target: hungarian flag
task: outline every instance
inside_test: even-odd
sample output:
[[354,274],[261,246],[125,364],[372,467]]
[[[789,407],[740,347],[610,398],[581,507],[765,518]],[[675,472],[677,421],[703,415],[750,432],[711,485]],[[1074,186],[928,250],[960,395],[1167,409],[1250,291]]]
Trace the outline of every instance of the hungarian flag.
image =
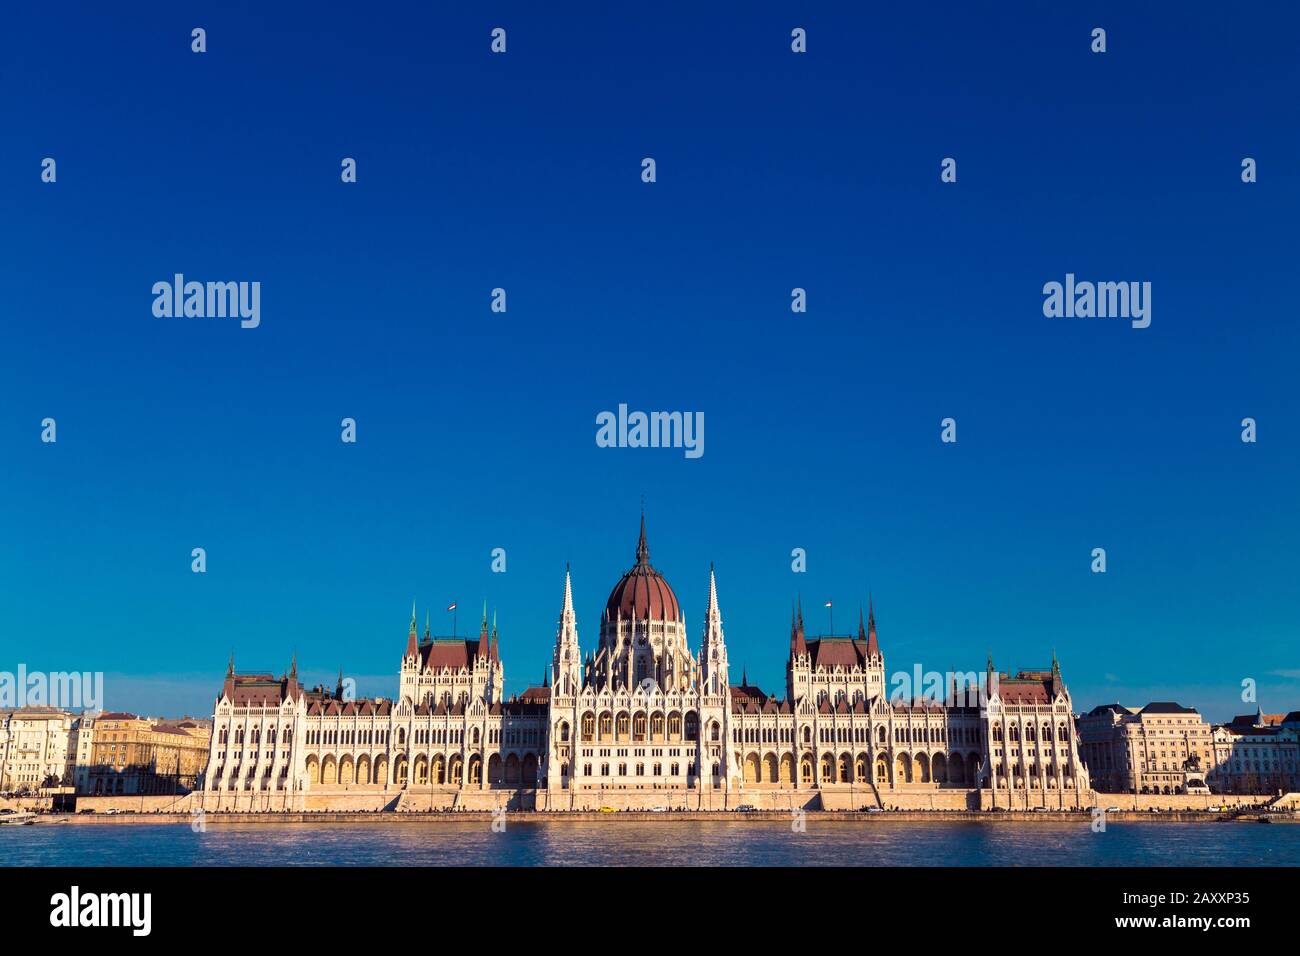
[[447,607],[447,611],[452,611],[456,609],[457,605],[456,603],[453,603]]
[[827,601],[824,606],[828,608],[832,607],[832,601]]

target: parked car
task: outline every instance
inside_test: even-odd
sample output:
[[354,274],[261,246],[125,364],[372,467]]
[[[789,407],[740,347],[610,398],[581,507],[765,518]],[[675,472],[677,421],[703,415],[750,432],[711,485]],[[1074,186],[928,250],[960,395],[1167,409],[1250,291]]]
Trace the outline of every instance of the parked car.
[[115,814],[122,812],[119,808],[110,807],[103,812],[110,815]]
[[600,807],[598,812],[605,813],[611,813],[616,812],[614,808],[606,806]]
[[657,806],[649,808],[649,812],[656,812],[654,813],[663,812],[667,812],[668,808],[661,806]]
[[741,804],[735,808],[737,812],[752,812],[756,809],[753,805],[749,804]]

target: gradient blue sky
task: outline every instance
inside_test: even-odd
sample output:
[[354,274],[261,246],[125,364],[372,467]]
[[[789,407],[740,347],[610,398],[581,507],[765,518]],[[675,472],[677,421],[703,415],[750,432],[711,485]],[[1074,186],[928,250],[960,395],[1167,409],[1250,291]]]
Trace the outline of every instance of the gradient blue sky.
[[[872,591],[888,669],[948,668],[1045,666],[1055,646],[1079,707],[1173,697],[1218,718],[1240,711],[1239,681],[1256,678],[1266,711],[1300,708],[1296,248],[1300,15],[1268,5],[1242,12],[1128,4],[880,7],[814,4],[599,6],[222,3],[7,9],[0,35],[0,254],[4,324],[0,368],[0,669],[105,670],[108,706],[156,713],[207,712],[232,647],[240,668],[284,670],[294,650],[309,677],[357,674],[362,693],[393,694],[413,597],[445,633],[453,599],[468,630],[485,598],[498,610],[509,693],[539,680],[554,638],[565,562],[572,562],[581,643],[593,647],[604,598],[632,559],[642,493],[655,563],[679,593],[696,646],[713,560],[733,662],[768,690],[782,690],[791,601],[801,592],[811,630],[824,630],[828,598],[842,632]],[[194,279],[262,281],[262,324],[152,317],[150,286],[178,271]],[[1153,324],[1043,318],[1041,286],[1065,276],[1153,282]],[[594,416],[618,406],[704,411],[706,454],[596,448]],[[506,56],[487,52],[493,26],[510,31]],[[1108,28],[1109,53],[1089,53],[1089,30]],[[341,157],[358,159],[359,183],[339,183]],[[790,314],[791,287],[808,289],[809,313]],[[809,30],[809,54],[789,52],[793,26]],[[958,444],[938,442],[942,417],[958,419]],[[1260,182],[1240,183],[1241,157],[1258,159]],[[342,417],[358,419],[359,444],[339,442]],[[209,53],[189,52],[191,27],[207,28]],[[1091,548],[1107,548],[1109,573],[1089,573]],[[942,157],[958,159],[958,184],[939,183]],[[58,419],[58,445],[38,441],[43,417]],[[488,311],[494,286],[509,290],[508,314]],[[1259,420],[1259,443],[1239,441],[1242,417]],[[508,573],[489,572],[491,548],[507,548]],[[641,157],[657,158],[659,182],[640,182]],[[38,180],[44,156],[58,159],[58,184]],[[208,549],[208,574],[189,571],[194,546]],[[791,548],[808,549],[808,573],[791,573]]]

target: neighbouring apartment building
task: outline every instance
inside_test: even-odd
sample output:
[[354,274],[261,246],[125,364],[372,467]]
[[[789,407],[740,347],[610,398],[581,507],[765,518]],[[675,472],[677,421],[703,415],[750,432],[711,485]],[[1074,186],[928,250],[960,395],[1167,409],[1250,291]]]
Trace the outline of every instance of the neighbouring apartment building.
[[1269,794],[1293,789],[1300,780],[1300,711],[1285,715],[1245,715],[1223,725],[1209,725],[1197,710],[1172,702],[1152,702],[1141,708],[1128,708],[1116,703],[1097,707],[1077,719],[1081,753],[1094,787],[1101,793],[1171,794],[1205,792],[1232,794]]
[[73,715],[52,707],[32,706],[17,709],[0,711],[0,791],[32,791],[48,786],[57,786],[64,778],[67,768],[67,756]]
[[73,777],[78,793],[89,795],[144,795],[183,794],[198,787],[207,761],[209,741],[206,721],[183,720],[175,722],[161,721],[128,713],[112,712],[85,718],[77,736],[78,747],[83,751],[89,738],[89,760],[80,755]]
[[1291,792],[1300,789],[1300,710],[1284,714],[1265,714],[1258,710],[1255,715],[1236,716],[1231,722],[1213,727],[1214,765],[1210,773],[1210,785],[1216,792],[1273,794],[1279,792]]

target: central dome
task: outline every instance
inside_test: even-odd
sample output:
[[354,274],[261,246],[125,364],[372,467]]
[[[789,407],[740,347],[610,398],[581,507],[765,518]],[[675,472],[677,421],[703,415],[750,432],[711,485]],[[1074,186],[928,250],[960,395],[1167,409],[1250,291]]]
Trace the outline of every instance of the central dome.
[[642,515],[640,533],[636,556],[638,562],[626,572],[612,591],[607,602],[605,613],[608,619],[618,618],[640,620],[646,619],[678,621],[681,617],[679,603],[672,589],[664,578],[650,564],[645,532],[644,515]]

